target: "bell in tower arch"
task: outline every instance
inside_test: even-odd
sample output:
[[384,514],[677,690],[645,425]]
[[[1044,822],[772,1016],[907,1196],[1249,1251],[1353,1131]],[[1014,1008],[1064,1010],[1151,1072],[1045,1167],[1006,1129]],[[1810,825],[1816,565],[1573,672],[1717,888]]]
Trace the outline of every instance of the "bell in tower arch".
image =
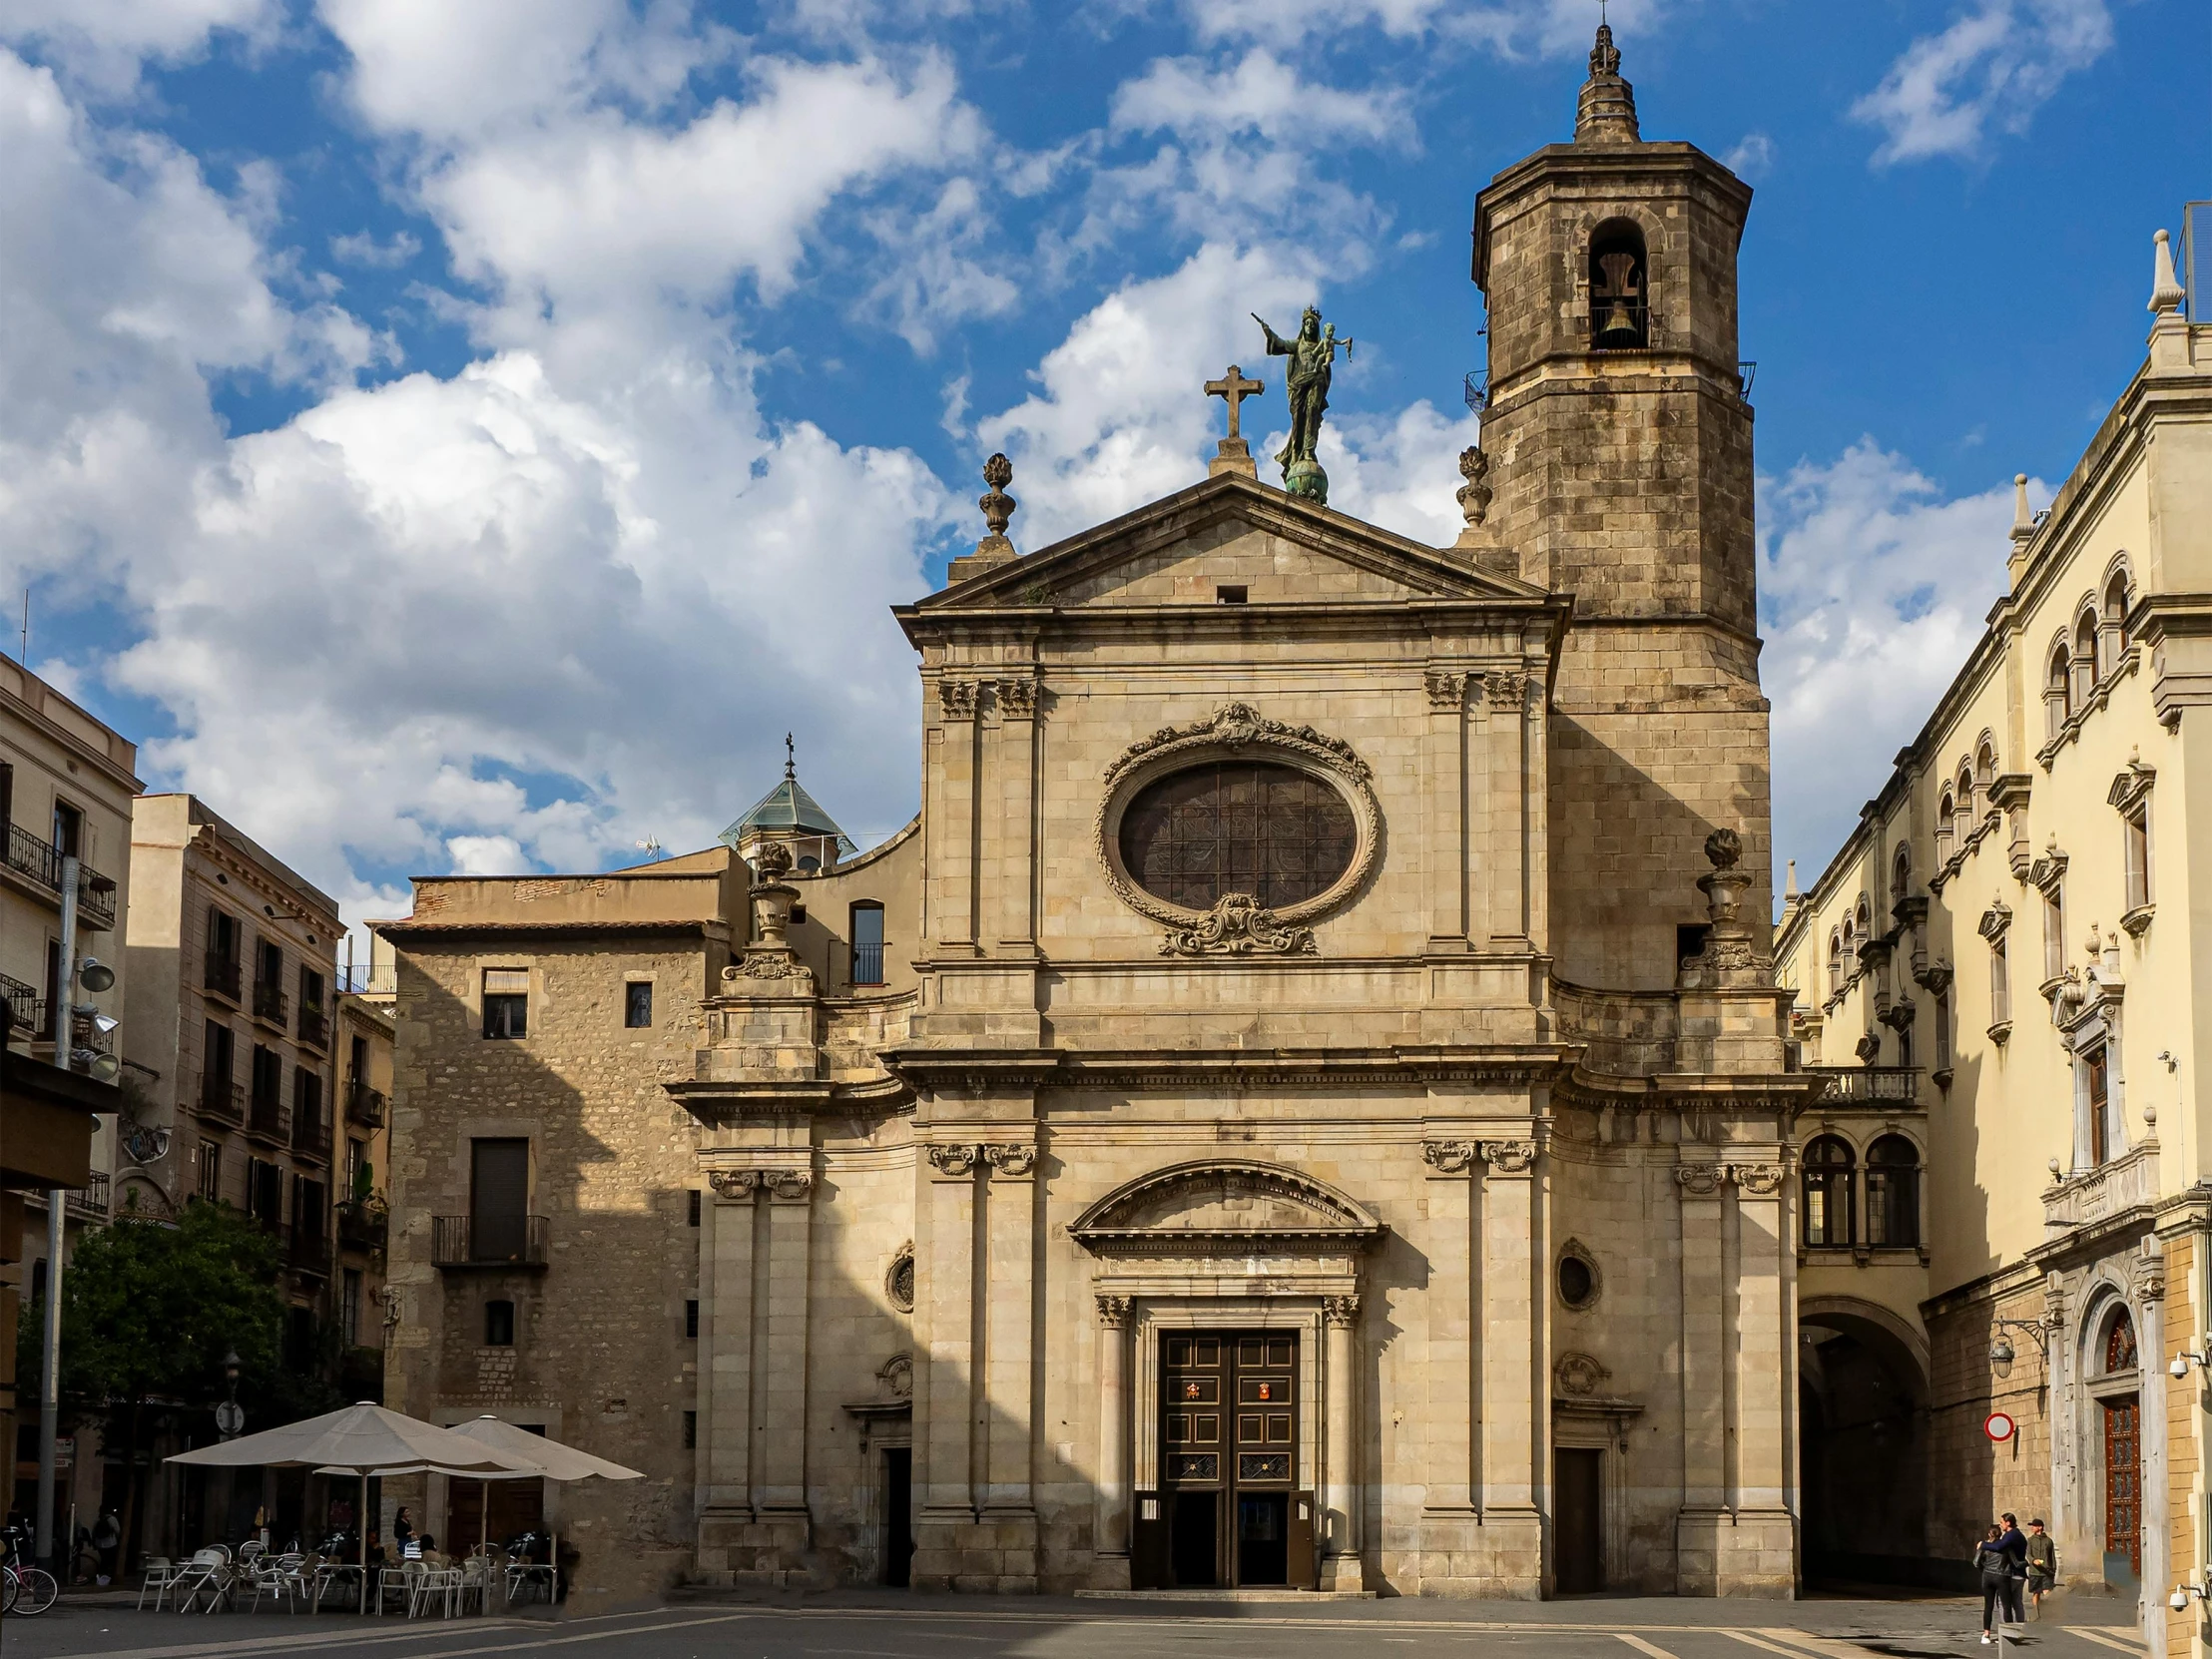
[[1590,248],[1590,309],[1592,346],[1597,349],[1636,349],[1649,344],[1649,318],[1644,238],[1633,221],[1613,220],[1599,226],[1592,236]]

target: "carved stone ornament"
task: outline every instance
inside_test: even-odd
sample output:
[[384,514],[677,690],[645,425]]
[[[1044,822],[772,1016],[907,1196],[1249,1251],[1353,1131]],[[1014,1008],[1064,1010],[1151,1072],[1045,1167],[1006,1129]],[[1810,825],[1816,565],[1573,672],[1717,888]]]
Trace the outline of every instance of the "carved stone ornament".
[[1514,671],[1492,671],[1483,676],[1485,697],[1492,707],[1501,711],[1514,709],[1522,704],[1530,684],[1528,675]]
[[1733,1165],[1730,1172],[1737,1184],[1746,1192],[1760,1196],[1771,1196],[1779,1191],[1786,1174],[1784,1166],[1777,1164]]
[[1289,955],[1314,954],[1317,947],[1312,928],[1285,926],[1276,911],[1260,907],[1251,895],[1236,893],[1225,895],[1197,925],[1172,931],[1161,941],[1160,952],[1165,955],[1199,955],[1268,953]]
[[913,1367],[910,1355],[900,1354],[894,1356],[878,1369],[876,1376],[884,1396],[893,1399],[909,1399],[913,1392]]
[[1095,1298],[1096,1312],[1099,1324],[1106,1329],[1120,1329],[1126,1327],[1132,1315],[1133,1298],[1123,1295],[1098,1294]]
[[1485,1141],[1481,1146],[1481,1155],[1493,1174],[1519,1174],[1528,1172],[1532,1168],[1537,1149],[1534,1140]]
[[1726,1178],[1726,1170],[1720,1165],[1680,1165],[1675,1168],[1674,1175],[1682,1196],[1710,1196],[1719,1193]]
[[1575,1398],[1587,1397],[1597,1392],[1602,1383],[1610,1380],[1612,1374],[1595,1357],[1575,1352],[1561,1354],[1554,1366],[1555,1384],[1560,1394]]
[[945,1176],[959,1177],[971,1174],[977,1162],[977,1147],[969,1144],[944,1144],[927,1147],[927,1158],[932,1167]]
[[774,840],[765,842],[757,848],[752,860],[755,873],[755,887],[765,887],[781,881],[790,873],[794,862],[792,850],[786,843]]
[[1360,1310],[1360,1298],[1356,1295],[1341,1295],[1322,1298],[1322,1309],[1326,1325],[1331,1327],[1350,1328],[1357,1324]]
[[[1172,929],[1161,950],[1170,955],[1310,954],[1316,948],[1309,923],[1347,903],[1371,878],[1381,854],[1382,820],[1369,765],[1350,745],[1308,726],[1296,727],[1264,716],[1247,704],[1232,702],[1192,725],[1164,727],[1131,745],[1108,767],[1094,823],[1094,846],[1114,894],[1133,910]],[[1188,765],[1231,757],[1290,765],[1335,785],[1352,810],[1356,832],[1355,850],[1346,874],[1324,892],[1272,911],[1250,894],[1226,894],[1207,911],[1172,903],[1142,889],[1122,864],[1119,848],[1120,816],[1136,793],[1152,781]]]
[[976,711],[978,685],[976,681],[945,678],[938,681],[937,688],[942,718],[947,721],[974,719]]
[[1467,672],[1430,669],[1424,674],[1424,687],[1430,708],[1442,711],[1453,711],[1464,708],[1468,681],[1471,677]]
[[813,1185],[813,1176],[807,1172],[788,1169],[777,1169],[762,1172],[766,1189],[774,1202],[791,1203],[804,1202],[810,1197]]
[[1001,716],[1007,718],[1032,719],[1036,713],[1038,688],[1034,679],[1021,678],[996,681],[995,695]]
[[887,1299],[896,1310],[905,1313],[911,1313],[915,1305],[915,1282],[916,1274],[914,1248],[910,1240],[901,1246],[894,1254],[885,1275],[885,1293]]
[[724,1200],[740,1201],[753,1198],[760,1189],[762,1178],[760,1170],[715,1171],[710,1174],[709,1181],[714,1192]]
[[1422,1145],[1422,1158],[1425,1163],[1443,1174],[1459,1174],[1468,1170],[1476,1155],[1474,1142],[1463,1140],[1424,1141]]
[[1734,868],[1740,861],[1743,849],[1742,835],[1736,830],[1726,827],[1714,830],[1705,839],[1703,851],[1716,869]]
[[1035,1146],[1023,1143],[996,1143],[983,1146],[982,1155],[996,1177],[1010,1179],[1027,1177],[1034,1171],[1037,1153]]
[[2166,1281],[2164,1260],[2162,1255],[2137,1255],[2129,1265],[2130,1288],[2137,1302],[2161,1301],[2165,1295]]
[[1872,1065],[1879,1059],[1882,1045],[1878,1034],[1870,1030],[1862,1034],[1855,1045],[1854,1051],[1862,1063]]
[[787,949],[749,949],[738,967],[730,971],[728,977],[761,980],[788,979],[812,983],[813,971]]
[[1469,528],[1483,524],[1493,493],[1485,481],[1490,464],[1483,450],[1476,446],[1470,446],[1462,451],[1458,459],[1459,470],[1466,481],[1455,494],[1466,524]]

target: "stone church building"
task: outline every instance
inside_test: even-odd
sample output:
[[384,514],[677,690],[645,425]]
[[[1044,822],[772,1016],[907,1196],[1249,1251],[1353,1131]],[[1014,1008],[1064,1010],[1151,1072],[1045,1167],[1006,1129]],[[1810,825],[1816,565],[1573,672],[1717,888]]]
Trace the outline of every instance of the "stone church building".
[[[1790,1596],[1797,1585],[1794,1125],[1819,1080],[1790,1068],[1770,958],[1769,732],[1755,639],[1752,412],[1738,365],[1736,257],[1752,191],[1691,144],[1643,141],[1609,34],[1601,30],[1574,133],[1495,176],[1475,202],[1473,279],[1488,300],[1488,405],[1456,545],[1427,547],[1263,483],[1239,438],[1193,486],[1024,557],[1005,536],[1004,470],[993,468],[990,535],[898,619],[919,658],[920,814],[885,844],[857,854],[793,774],[713,850],[597,877],[420,880],[413,916],[387,925],[400,977],[391,1404],[448,1422],[491,1410],[649,1471],[635,1486],[502,1496],[503,1521],[555,1501],[587,1586],[867,1581],[1007,1592],[1234,1585],[1523,1598],[1584,1589]],[[425,1525],[474,1532],[476,1495],[431,1484]]]

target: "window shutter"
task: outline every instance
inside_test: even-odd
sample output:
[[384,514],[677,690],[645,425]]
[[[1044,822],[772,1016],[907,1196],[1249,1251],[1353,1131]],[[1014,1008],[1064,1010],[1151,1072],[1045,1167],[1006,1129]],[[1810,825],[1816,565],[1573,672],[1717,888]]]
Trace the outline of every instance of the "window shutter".
[[519,995],[527,994],[529,987],[529,973],[527,969],[485,969],[483,976],[483,992],[488,995],[514,994]]

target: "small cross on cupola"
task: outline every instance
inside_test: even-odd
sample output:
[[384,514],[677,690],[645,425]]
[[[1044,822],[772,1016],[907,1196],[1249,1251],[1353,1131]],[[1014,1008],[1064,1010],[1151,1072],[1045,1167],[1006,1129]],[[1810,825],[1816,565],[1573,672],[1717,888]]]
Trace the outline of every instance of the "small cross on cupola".
[[1206,382],[1204,390],[1210,395],[1223,397],[1228,407],[1227,434],[1218,442],[1217,453],[1209,467],[1209,477],[1229,472],[1257,478],[1257,470],[1247,442],[1241,435],[1241,402],[1244,397],[1261,395],[1265,389],[1263,380],[1243,377],[1240,365],[1231,364],[1224,377]]

